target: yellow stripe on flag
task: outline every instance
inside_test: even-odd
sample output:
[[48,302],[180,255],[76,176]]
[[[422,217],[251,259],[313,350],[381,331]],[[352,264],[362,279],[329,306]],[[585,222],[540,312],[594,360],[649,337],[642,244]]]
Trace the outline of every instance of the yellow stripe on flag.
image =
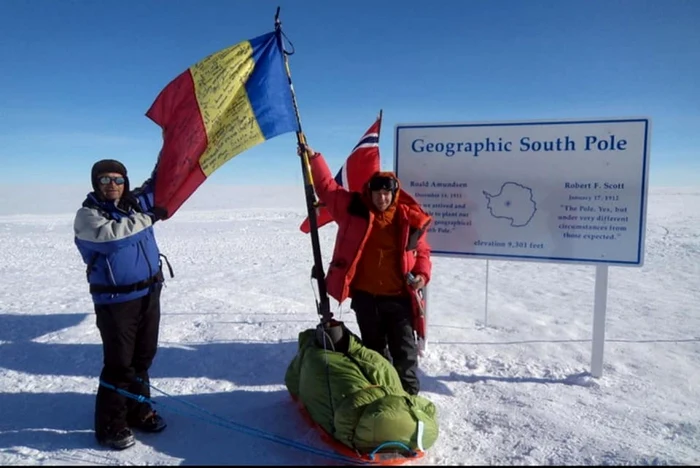
[[233,157],[262,142],[265,138],[257,121],[246,90],[245,84],[256,66],[252,55],[253,50],[249,41],[244,41],[210,56],[190,68],[197,99],[206,131],[208,142],[206,149],[198,160],[201,170],[207,177]]
[[154,201],[155,205],[170,218],[209,176],[229,160],[253,147],[279,135],[292,132],[300,132],[300,125],[289,76],[285,70],[285,52],[280,28],[274,31],[243,41],[210,55],[182,72],[161,91],[146,115],[163,130],[163,146],[158,157]]

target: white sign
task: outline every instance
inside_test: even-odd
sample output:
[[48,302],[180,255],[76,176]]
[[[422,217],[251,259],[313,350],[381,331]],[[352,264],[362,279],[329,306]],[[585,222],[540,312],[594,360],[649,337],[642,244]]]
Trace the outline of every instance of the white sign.
[[646,118],[432,124],[396,124],[395,170],[405,190],[417,199],[435,219],[428,236],[434,255],[510,260],[628,266],[643,265],[649,157],[650,120]]

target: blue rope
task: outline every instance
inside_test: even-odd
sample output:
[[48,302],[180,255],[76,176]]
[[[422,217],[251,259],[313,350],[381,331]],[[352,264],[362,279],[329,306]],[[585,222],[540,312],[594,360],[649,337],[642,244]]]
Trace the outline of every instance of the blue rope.
[[263,431],[235,423],[184,400],[173,396],[161,390],[149,383],[137,378],[137,380],[168,397],[180,403],[204,413],[217,419],[218,421],[209,420],[193,413],[184,412],[162,402],[157,402],[143,395],[138,395],[116,387],[101,380],[100,385],[110,389],[126,397],[134,399],[140,402],[146,402],[170,408],[174,412],[193,416],[205,421],[225,428],[237,430],[251,435],[255,435],[275,442],[322,456],[358,465],[366,465],[367,462],[337,454],[336,453],[320,449]]
[[412,450],[406,445],[400,442],[396,441],[389,441],[381,444],[368,454],[370,460],[374,460],[375,454],[383,447],[392,445],[396,445],[401,447],[411,454],[412,458],[413,457],[417,456],[417,452]]
[[[233,424],[222,417],[189,402],[183,399],[180,399],[158,388],[149,382],[145,382],[138,377],[137,380],[169,398],[191,407],[197,410],[228,423]],[[409,453],[411,457],[415,457],[419,454],[406,445],[397,441],[388,441],[381,444],[368,454],[369,459],[373,460],[376,453],[383,448],[387,446],[397,446],[402,447],[405,451]],[[319,452],[322,454],[330,453],[335,458],[342,461],[350,460],[354,463],[364,465],[368,463],[366,462],[335,454],[334,452],[321,451]],[[286,439],[255,429],[249,429],[261,434],[268,434],[273,437],[279,438],[283,444]],[[305,449],[306,445],[291,441],[295,444],[300,446],[299,448]],[[313,450],[321,450],[311,447]]]

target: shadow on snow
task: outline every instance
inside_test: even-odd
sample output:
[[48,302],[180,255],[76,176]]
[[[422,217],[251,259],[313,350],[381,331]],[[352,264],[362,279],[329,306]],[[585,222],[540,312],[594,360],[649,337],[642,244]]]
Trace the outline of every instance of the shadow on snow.
[[[161,434],[137,434],[138,445],[120,453],[97,446],[93,432],[95,393],[102,364],[102,348],[100,344],[39,343],[31,340],[78,325],[93,314],[60,314],[26,315],[0,314],[0,338],[7,343],[0,344],[0,367],[41,376],[79,376],[93,378],[95,383],[83,393],[38,393],[34,392],[0,393],[0,405],[3,409],[0,421],[0,451],[8,455],[35,461],[36,455],[27,452],[24,447],[45,452],[49,463],[114,464],[114,460],[127,464],[152,449],[190,465],[278,465],[282,464],[297,465],[328,464],[329,458],[289,446],[289,442],[306,445],[330,452],[300,415],[286,390],[266,391],[236,391],[168,397],[153,389],[152,396],[155,406],[168,421],[168,428]],[[283,385],[285,372],[297,349],[297,341],[275,342],[224,342],[168,347],[160,346],[151,370],[152,383],[167,392],[157,381],[163,378],[206,378],[227,381],[243,386]],[[261,437],[255,430],[264,432],[273,438],[287,439],[277,442]],[[204,410],[199,411],[181,403],[183,400]]]
[[[151,371],[152,378],[206,378],[229,381],[238,385],[248,385],[252,386],[280,384],[287,367],[297,350],[297,341],[273,342],[222,342],[176,346],[159,346]],[[44,343],[31,341],[43,335],[76,325],[85,320],[89,314],[69,314],[23,315],[0,314],[0,336],[5,343],[0,345],[0,367],[30,374],[39,375],[97,377],[102,369],[102,344],[66,344],[58,342]]]
[[[181,412],[187,407],[170,398],[154,397],[155,406],[168,422],[168,427],[160,434],[135,433],[138,445],[124,451],[113,451],[97,445],[92,429],[94,395],[79,393],[0,393],[0,404],[3,408],[3,416],[0,420],[0,451],[10,454],[13,447],[25,447],[50,453],[49,463],[63,462],[101,464],[113,464],[115,460],[126,463],[146,455],[150,447],[158,452],[179,460],[173,462],[191,465],[252,465],[271,464],[306,465],[328,463],[328,458],[251,434],[250,430],[256,430],[322,450],[328,450],[303,420],[286,391],[261,392],[236,390],[231,392],[193,395],[178,398],[198,406],[231,422],[236,429],[227,427],[204,413]],[[16,449],[14,455],[22,455]]]

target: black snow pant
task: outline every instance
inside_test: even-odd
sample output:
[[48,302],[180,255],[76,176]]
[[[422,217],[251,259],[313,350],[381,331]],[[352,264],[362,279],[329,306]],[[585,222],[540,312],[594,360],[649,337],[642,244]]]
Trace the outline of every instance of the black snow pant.
[[364,346],[378,352],[392,362],[398,373],[404,389],[410,394],[415,395],[419,393],[420,383],[417,375],[418,361],[418,351],[413,332],[412,321],[412,305],[410,297],[402,296],[375,296],[365,292],[354,290],[352,296],[351,307],[355,312],[360,333]]
[[[156,286],[152,292],[146,296],[122,303],[103,305],[95,305],[96,323],[101,335],[103,348],[103,367],[100,377],[102,382],[138,395],[143,395],[150,399],[150,388],[136,380],[137,376],[145,382],[149,382],[148,371],[156,354],[159,333],[160,313],[160,298],[161,286]],[[95,430],[97,435],[114,433],[126,427],[130,422],[142,419],[152,410],[147,402],[140,403],[132,398],[124,396],[100,384],[97,393],[95,411]]]

